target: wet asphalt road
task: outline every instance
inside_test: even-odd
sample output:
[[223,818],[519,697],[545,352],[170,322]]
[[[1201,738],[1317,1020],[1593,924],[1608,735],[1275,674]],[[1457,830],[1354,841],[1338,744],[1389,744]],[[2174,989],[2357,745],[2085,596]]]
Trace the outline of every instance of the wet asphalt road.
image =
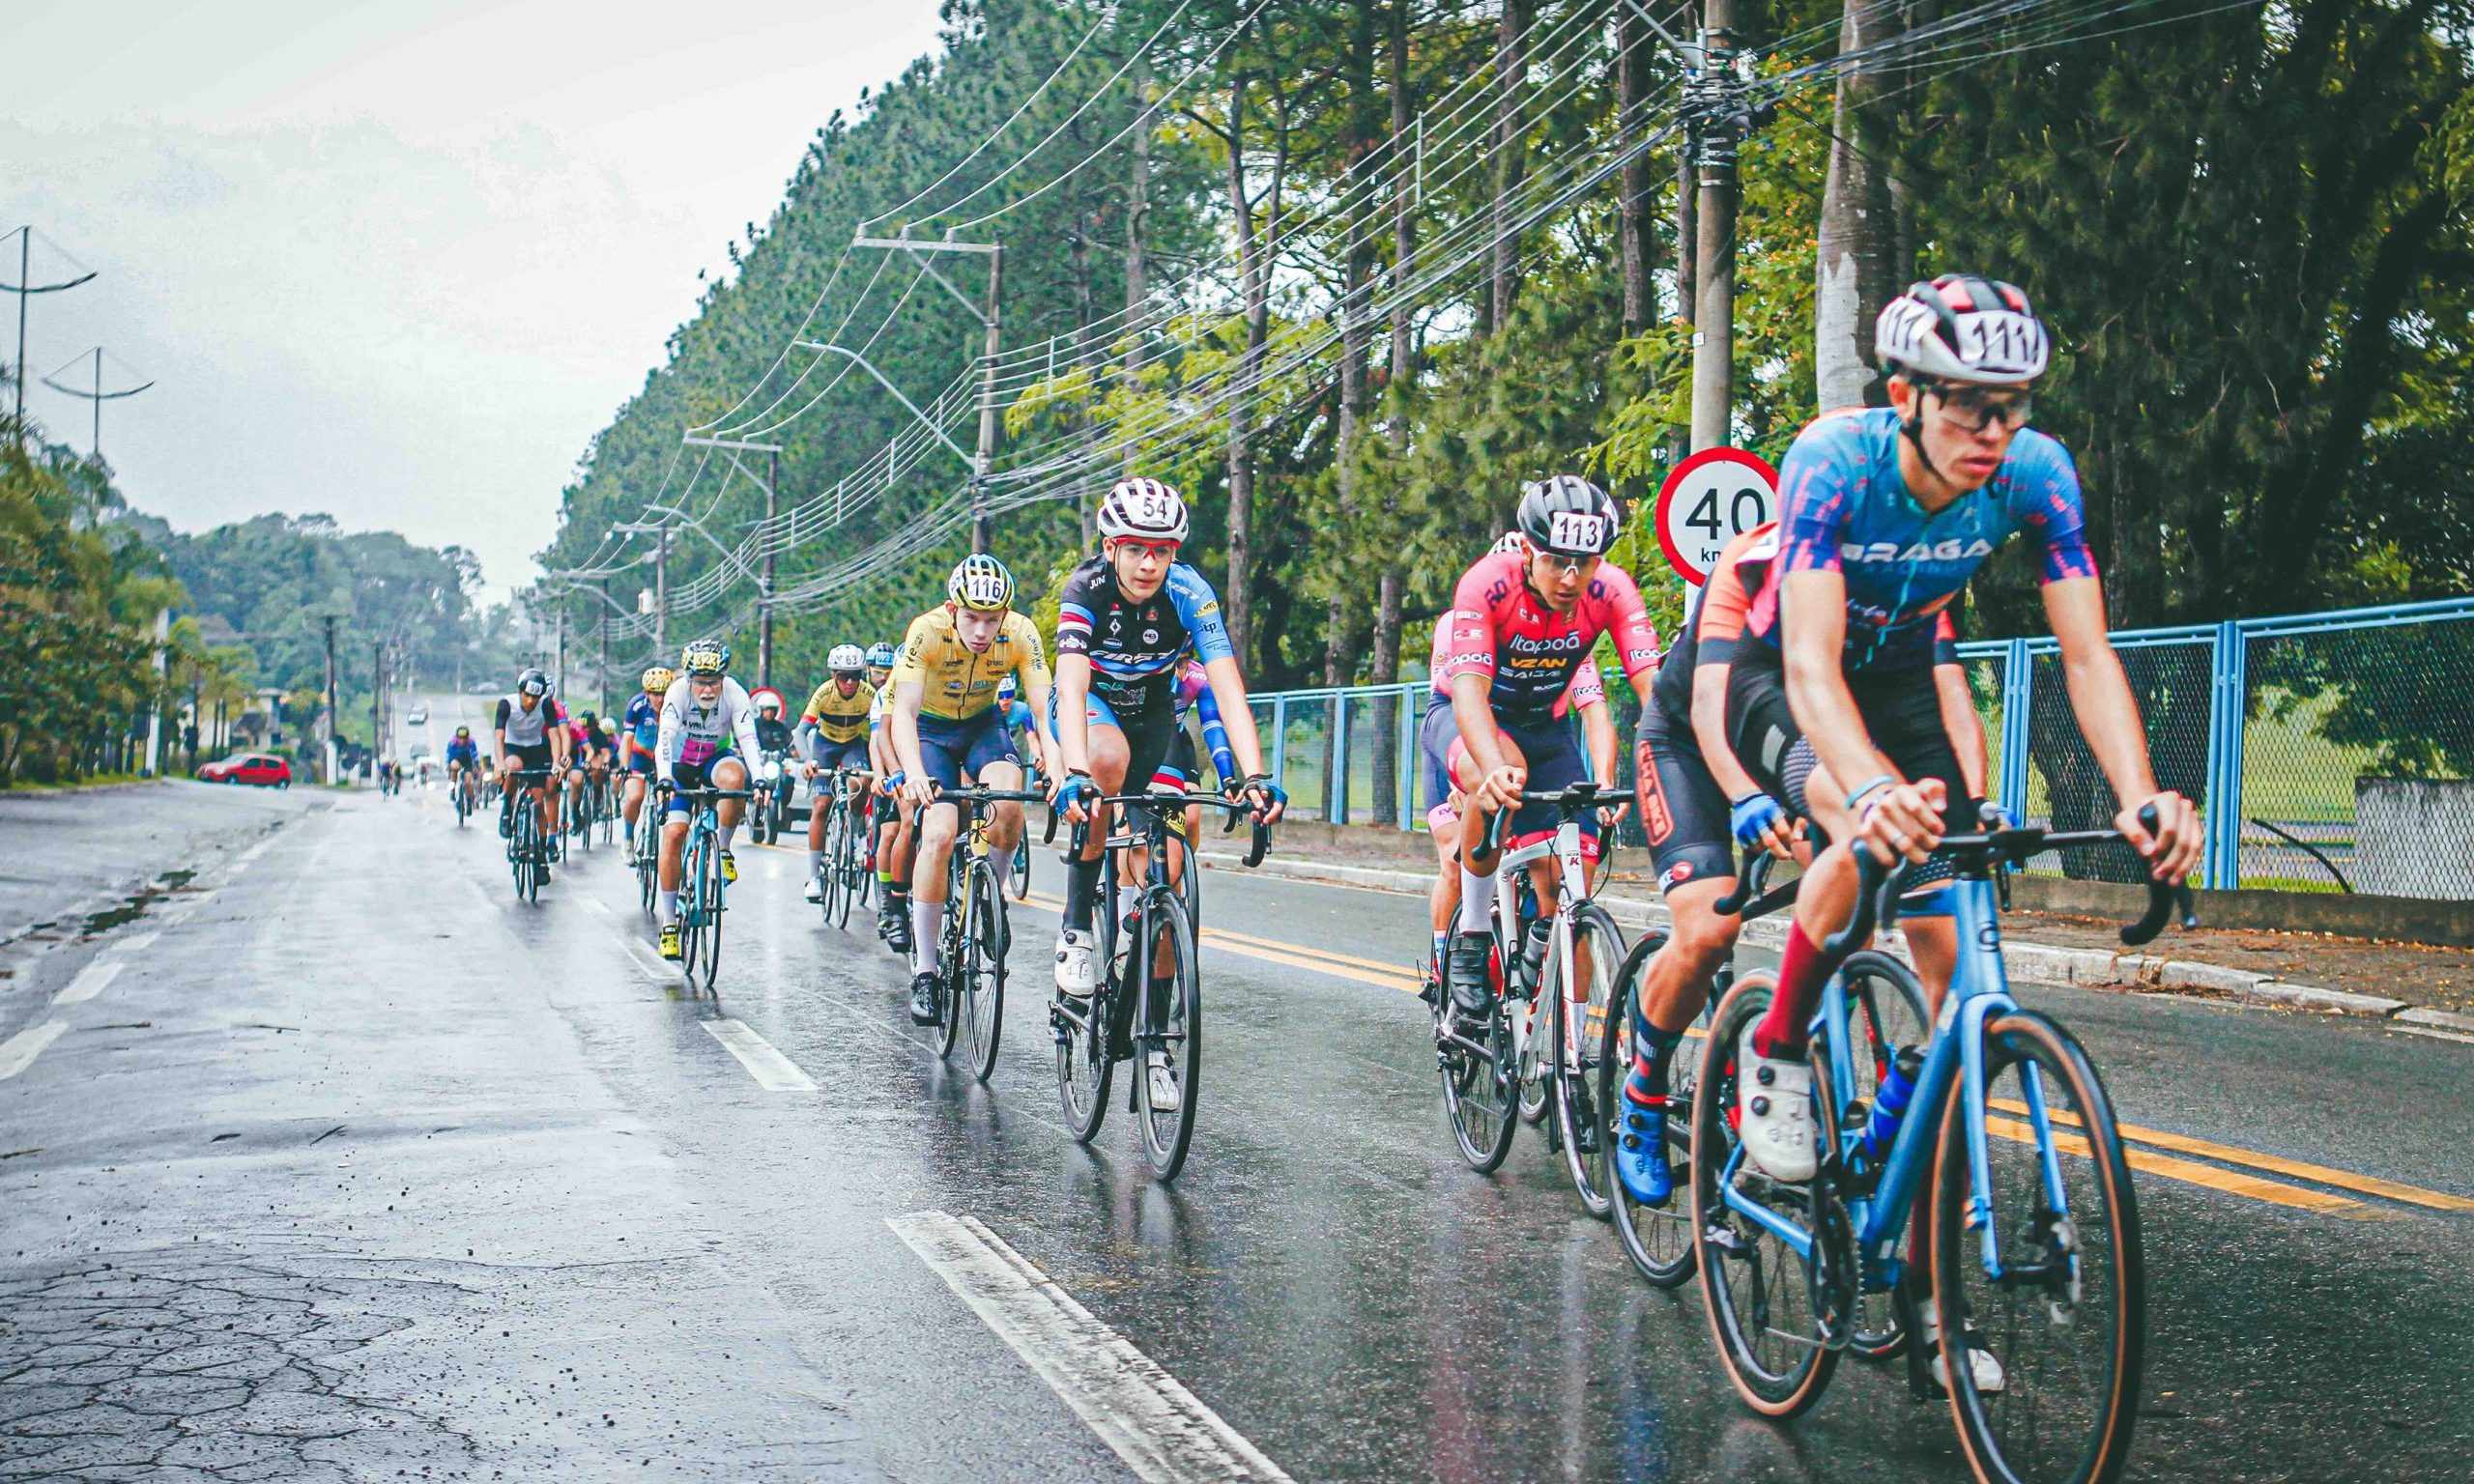
[[[515,904],[495,838],[454,828],[443,794],[301,800],[275,832],[252,814],[192,824],[197,881],[123,928],[31,957],[0,994],[0,1036],[62,1027],[0,1090],[0,1477],[1128,1479],[1127,1465],[886,1223],[919,1211],[977,1219],[1300,1480],[1958,1478],[1946,1409],[1913,1405],[1895,1373],[1849,1364],[1812,1414],[1779,1427],[1745,1413],[1715,1368],[1697,1293],[1648,1289],[1528,1134],[1493,1179],[1460,1165],[1441,1120],[1423,1007],[1400,987],[1424,939],[1422,900],[1215,870],[1205,884],[1207,967],[1204,1097],[1194,1157],[1173,1190],[1152,1182],[1121,1110],[1086,1151],[1063,1133],[1039,1003],[1050,911],[1019,910],[1016,994],[1001,1067],[986,1088],[944,1067],[902,1013],[906,975],[869,933],[827,930],[797,898],[801,855],[742,846],[718,1004],[686,996],[658,965],[616,851],[575,861],[530,909]],[[2184,1139],[2182,1176],[2140,1176],[2153,1291],[2149,1380],[2132,1476],[2238,1480],[2463,1478],[2474,1434],[2474,1299],[2455,1277],[2474,1249],[2474,1214],[2415,1202],[2473,1195],[2465,1089],[2474,1048],[2361,1025],[2043,987],[2030,996],[2082,1033],[2129,1124]],[[707,1026],[738,1021],[817,1085],[768,1092]],[[1055,893],[1053,860],[1038,858],[1034,903]]]

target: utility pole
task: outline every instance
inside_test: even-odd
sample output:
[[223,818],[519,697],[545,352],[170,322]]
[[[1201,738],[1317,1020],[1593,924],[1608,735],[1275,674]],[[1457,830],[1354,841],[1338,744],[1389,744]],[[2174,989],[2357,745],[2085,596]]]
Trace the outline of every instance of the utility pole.
[[[150,704],[146,768],[146,776],[159,776],[161,742],[161,698],[158,694]],[[159,609],[156,628],[154,667],[158,683],[166,676],[168,668],[168,642],[171,620],[170,609]]]
[[373,753],[382,757],[387,755],[384,706],[387,683],[385,642],[381,641],[373,643],[373,683],[371,699]]
[[20,238],[20,267],[16,282],[3,287],[18,297],[15,370],[15,397],[14,421],[21,447],[25,438],[24,393],[28,375],[26,343],[27,329],[27,300],[33,294],[58,292],[81,285],[98,276],[94,271],[88,271],[73,278],[53,284],[34,285],[30,277],[30,251],[33,227],[27,223],[14,233]]
[[[102,402],[131,397],[151,387],[156,383],[151,379],[135,386],[106,393],[102,388],[102,368],[103,349],[99,344],[43,379],[45,385],[62,393],[92,401],[93,409],[91,455],[100,461],[100,414]],[[91,356],[93,386],[91,390],[66,385],[55,380],[61,370]]]
[[1691,408],[1691,444],[1694,452],[1728,443],[1731,423],[1733,326],[1738,193],[1737,150],[1743,131],[1740,104],[1741,86],[1734,76],[1733,0],[1705,0],[1699,62],[1686,87],[1685,108],[1700,124],[1693,136],[1698,175],[1695,266],[1694,358]]
[[[987,487],[1000,425],[996,404],[996,360],[1002,345],[1000,317],[1002,268],[1001,244],[915,241],[906,235],[891,239],[854,238],[854,247],[905,251],[984,327],[983,364],[978,447],[971,460],[972,541],[974,552],[990,552],[992,541],[992,515],[987,504]],[[990,257],[990,271],[984,307],[975,303],[923,255],[940,252],[982,254]]]
[[654,555],[653,625],[653,645],[657,660],[667,654],[666,621],[667,612],[667,583],[666,564],[668,538],[667,523],[625,523],[612,527],[613,531],[623,534],[653,533],[657,541]]
[[770,453],[765,487],[765,528],[767,540],[763,556],[759,600],[759,677],[761,686],[770,687],[774,642],[774,616],[772,605],[775,571],[775,545],[771,526],[777,511],[780,452],[777,448]]
[[565,694],[566,676],[567,607],[562,593],[558,602],[556,620],[556,654],[554,693],[563,698]]
[[610,696],[609,612],[611,604],[608,579],[604,578],[599,585],[605,608],[600,615],[599,674],[598,698],[603,714],[607,716],[610,711]]
[[334,646],[335,626],[339,616],[330,614],[322,615],[325,637],[325,709],[327,721],[325,746],[325,782],[331,785],[337,780],[339,752],[337,735],[338,706]]

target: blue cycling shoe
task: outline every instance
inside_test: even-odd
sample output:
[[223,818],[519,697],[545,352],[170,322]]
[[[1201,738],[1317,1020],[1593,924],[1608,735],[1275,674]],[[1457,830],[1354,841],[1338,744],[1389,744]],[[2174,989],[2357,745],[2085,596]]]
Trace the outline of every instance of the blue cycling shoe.
[[1672,1195],[1672,1181],[1665,1137],[1666,1111],[1643,1106],[1625,1095],[1619,1099],[1623,1110],[1622,1130],[1616,1154],[1617,1171],[1628,1197],[1636,1204],[1653,1207],[1664,1206]]

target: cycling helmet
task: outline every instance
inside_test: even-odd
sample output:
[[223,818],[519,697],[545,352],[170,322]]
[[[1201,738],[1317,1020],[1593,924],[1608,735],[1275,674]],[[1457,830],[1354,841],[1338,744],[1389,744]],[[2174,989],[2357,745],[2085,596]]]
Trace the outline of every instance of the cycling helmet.
[[1556,474],[1523,487],[1515,523],[1529,546],[1539,552],[1570,556],[1600,556],[1610,550],[1621,528],[1621,517],[1613,498],[1594,483],[1579,475]]
[[957,564],[949,577],[948,593],[950,602],[959,608],[981,612],[1002,612],[1010,608],[1014,590],[1013,579],[1002,563],[987,554],[972,554]]
[[1017,694],[1017,681],[1015,675],[1009,674],[1000,680],[994,694],[999,704],[1011,704]]
[[[827,669],[836,674],[854,673],[863,670],[868,662],[868,657],[857,645],[845,643],[833,647],[828,656]],[[889,666],[893,657],[889,653],[886,662]]]
[[528,668],[519,673],[516,684],[516,690],[521,695],[537,699],[547,696],[550,690],[549,678],[538,668]]
[[459,726],[456,729],[456,737],[460,740],[471,738],[471,731],[469,726]]
[[1523,552],[1525,545],[1525,539],[1518,530],[1509,531],[1498,537],[1488,550],[1488,555],[1519,554]]
[[731,660],[731,649],[726,643],[713,640],[699,640],[688,644],[683,653],[680,668],[692,676],[727,674]]
[[594,711],[588,709],[579,711],[577,719],[581,726],[589,732],[598,730],[598,717]]
[[759,712],[784,710],[785,701],[779,693],[767,688],[757,691],[751,699]]
[[606,736],[616,736],[618,729],[617,720],[606,716],[600,719],[599,728],[600,731]]
[[671,669],[656,666],[646,670],[641,678],[642,690],[648,695],[665,695],[675,682],[676,674]]
[[1184,499],[1172,487],[1157,479],[1138,477],[1120,480],[1109,490],[1097,512],[1096,526],[1103,538],[1130,537],[1148,541],[1184,542],[1189,532],[1189,518]]
[[896,664],[898,657],[897,647],[889,642],[879,642],[870,646],[866,654],[866,664],[869,668],[889,670]]
[[1944,274],[1927,282],[1917,282],[1884,307],[1877,320],[1875,350],[1885,370],[1916,379],[2021,386],[2041,377],[2050,362],[2050,340],[2045,327],[2037,320],[2024,292],[2011,284],[1970,274]]

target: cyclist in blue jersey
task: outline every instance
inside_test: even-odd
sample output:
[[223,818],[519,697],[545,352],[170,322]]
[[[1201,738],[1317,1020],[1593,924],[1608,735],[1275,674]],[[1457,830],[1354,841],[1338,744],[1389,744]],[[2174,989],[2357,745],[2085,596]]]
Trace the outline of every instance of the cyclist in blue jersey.
[[[1030,706],[1019,698],[1017,680],[1009,674],[999,684],[995,693],[1002,725],[1010,734],[1019,734],[1026,744],[1033,770],[1036,775],[1045,776],[1048,772],[1043,730],[1035,725],[1036,717]],[[1029,787],[1040,786],[1035,784],[1025,784]]]
[[[1052,782],[1054,805],[1077,824],[1100,813],[1083,801],[1127,790],[1130,781],[1152,779],[1177,732],[1174,680],[1189,655],[1202,663],[1258,820],[1276,821],[1286,798],[1265,772],[1243,680],[1214,592],[1199,571],[1174,559],[1190,529],[1185,503],[1176,491],[1159,480],[1130,477],[1111,488],[1097,515],[1102,552],[1074,570],[1062,588],[1057,636],[1058,659],[1050,720],[1059,754]],[[1087,998],[1097,985],[1092,921],[1105,828],[1091,830],[1082,859],[1069,863],[1064,926],[1057,945],[1056,983],[1065,994]],[[1174,1094],[1174,1079],[1163,1078],[1163,1094]]]
[[655,771],[654,756],[658,741],[661,704],[676,675],[669,668],[656,666],[643,671],[640,692],[631,699],[620,719],[619,764],[625,774],[622,809],[628,848],[634,849],[636,828],[649,784]]
[[480,754],[477,742],[473,736],[469,726],[459,726],[445,754],[450,786],[464,791],[468,813],[477,809],[478,796],[477,791]]
[[[2081,491],[2069,455],[2054,439],[2028,429],[2030,389],[2049,362],[2048,335],[2018,288],[1973,276],[1946,275],[1913,287],[1882,311],[1875,335],[1891,405],[1823,418],[1799,437],[1781,465],[1781,548],[1754,597],[1728,679],[1727,743],[1758,785],[1817,825],[1829,841],[1804,877],[1769,1013],[1747,1030],[1739,1057],[1743,1151],[1772,1179],[1800,1184],[1816,1170],[1806,1031],[1831,965],[1819,946],[1853,916],[1858,838],[1880,862],[1925,864],[1942,836],[1979,824],[1943,720],[1933,674],[1935,623],[1985,557],[2020,532],[2040,546],[2045,610],[2059,648],[2068,694],[2090,749],[2122,806],[2114,821],[2161,880],[2181,882],[2196,866],[2201,842],[2192,803],[2155,783],[2137,704],[2107,637],[2103,590],[2085,538]],[[1827,795],[1805,795],[1816,766],[1831,781]],[[2151,804],[2161,823],[2152,835],[2137,818]]]

